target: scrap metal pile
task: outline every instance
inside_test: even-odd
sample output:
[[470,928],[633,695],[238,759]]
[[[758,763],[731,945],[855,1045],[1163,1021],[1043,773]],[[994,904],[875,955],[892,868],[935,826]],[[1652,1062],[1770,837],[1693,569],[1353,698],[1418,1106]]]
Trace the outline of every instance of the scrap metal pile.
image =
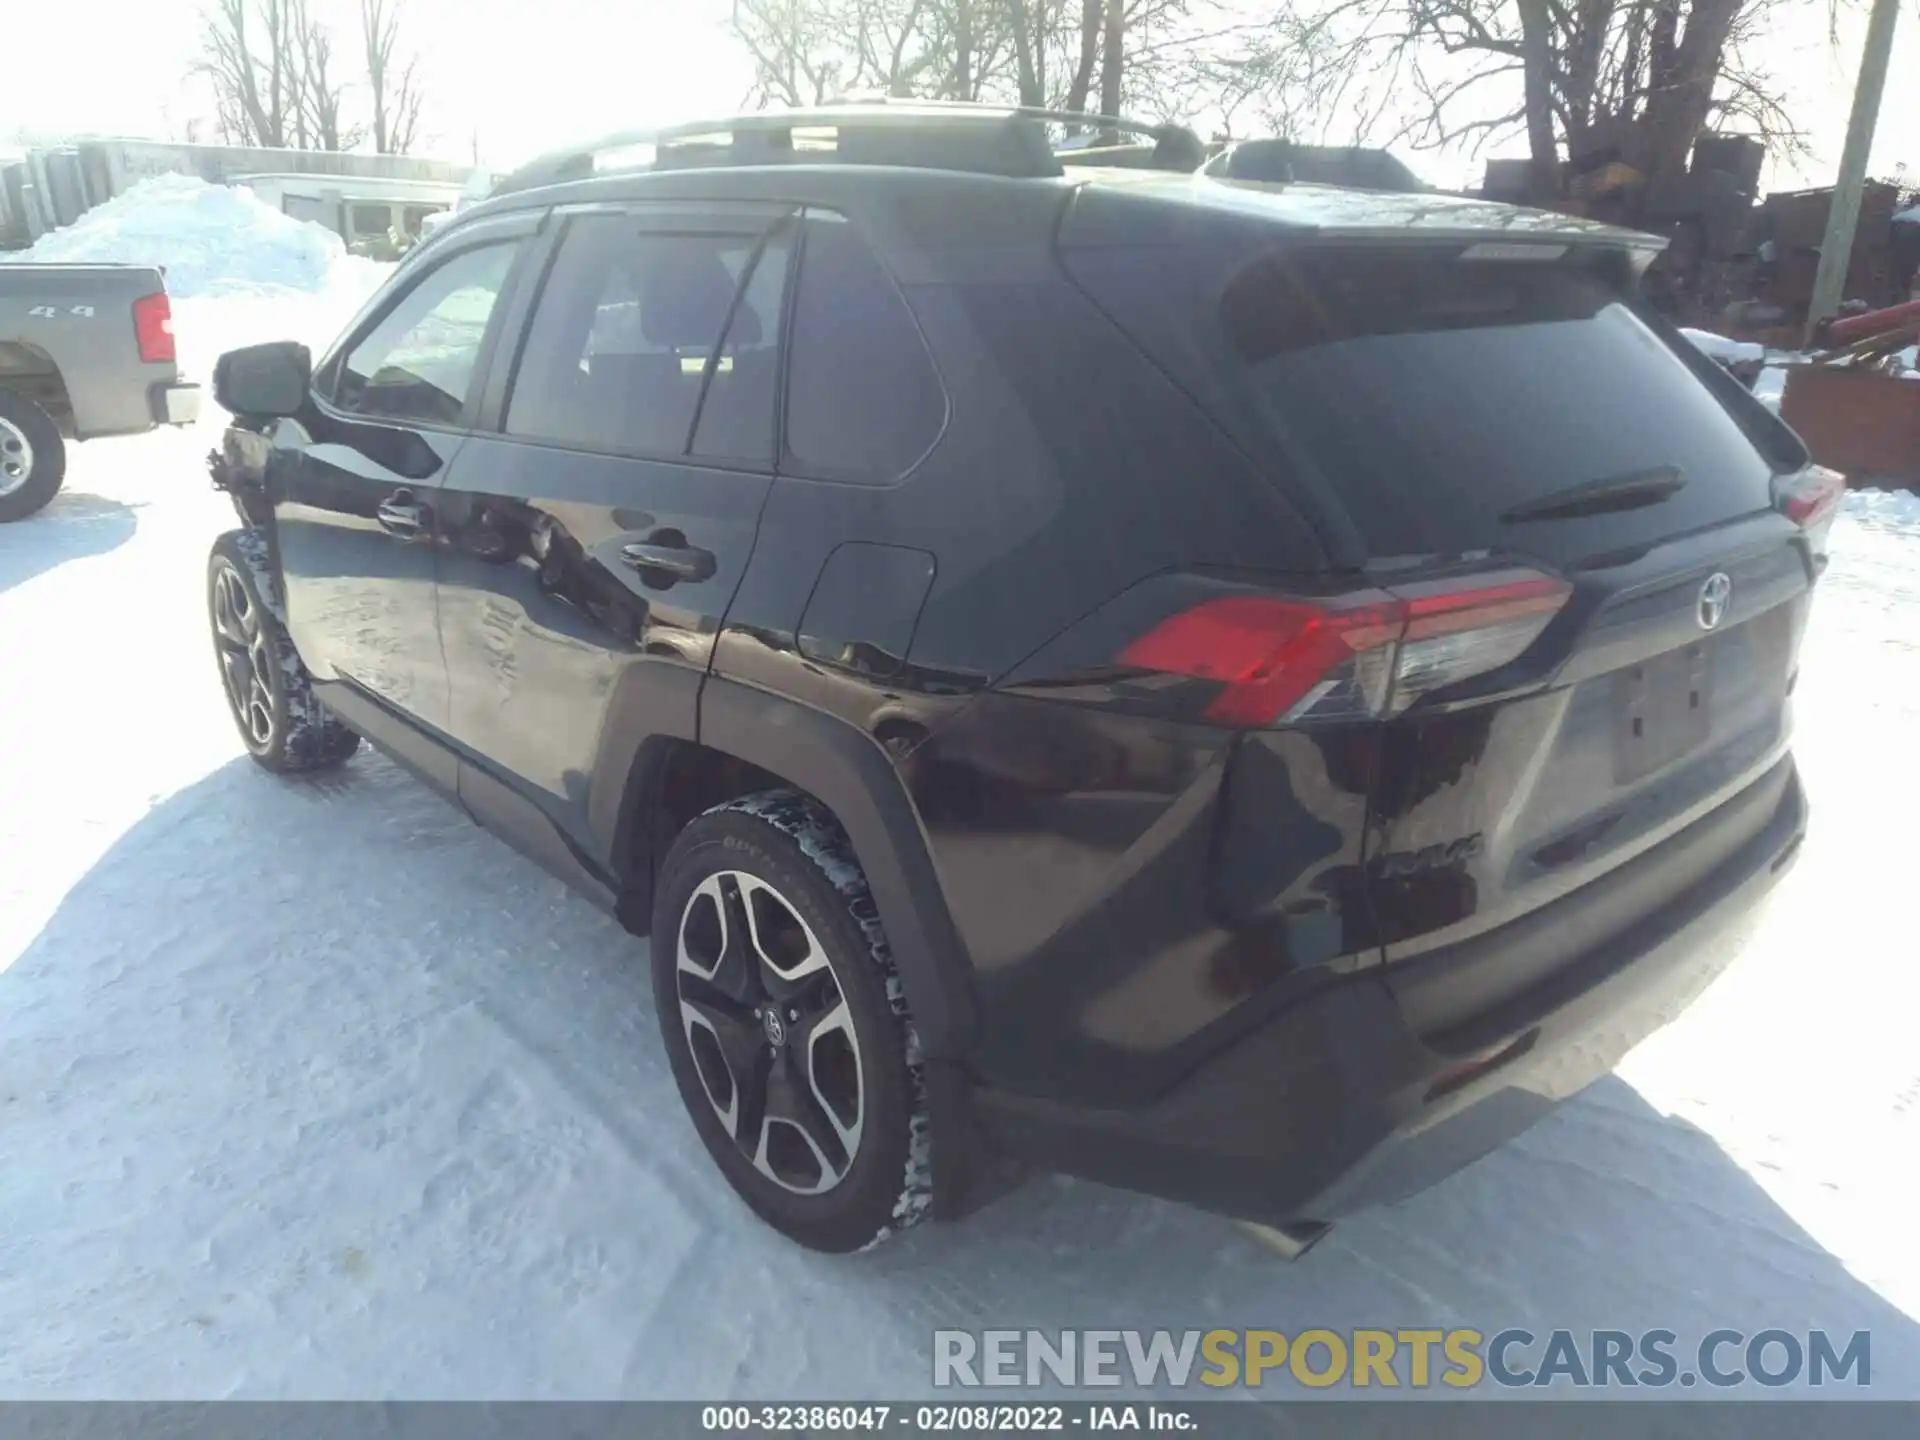
[[1788,369],[1780,414],[1805,439],[1817,462],[1847,474],[1852,485],[1871,483],[1920,486],[1920,369],[1914,368],[1915,346],[1920,344],[1920,299],[1838,318],[1821,326],[1818,348],[1805,364]]

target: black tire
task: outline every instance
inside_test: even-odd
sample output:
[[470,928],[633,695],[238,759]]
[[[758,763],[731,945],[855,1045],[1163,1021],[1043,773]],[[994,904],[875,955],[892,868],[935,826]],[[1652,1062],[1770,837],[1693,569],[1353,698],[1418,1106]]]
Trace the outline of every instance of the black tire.
[[277,617],[276,592],[264,535],[244,529],[223,534],[213,544],[208,567],[209,617],[218,668],[236,726],[251,757],[264,768],[280,775],[336,768],[354,754],[361,737],[326,710],[314,696],[307,670]]
[[[810,797],[786,790],[747,797],[709,811],[686,826],[666,857],[654,898],[651,968],[661,1032],[683,1100],[700,1138],[729,1183],[763,1220],[803,1246],[837,1254],[871,1247],[922,1220],[932,1201],[931,1137],[919,1043],[867,883],[838,821]],[[746,950],[724,945],[722,933],[749,938]],[[781,1021],[767,1022],[761,1014],[777,998]],[[796,981],[763,957],[776,950]]]
[[[0,387],[0,442],[0,523],[16,521],[36,513],[50,503],[63,484],[66,458],[64,439],[52,418],[34,402],[15,392]],[[24,473],[10,473],[10,469],[20,469],[24,463]]]

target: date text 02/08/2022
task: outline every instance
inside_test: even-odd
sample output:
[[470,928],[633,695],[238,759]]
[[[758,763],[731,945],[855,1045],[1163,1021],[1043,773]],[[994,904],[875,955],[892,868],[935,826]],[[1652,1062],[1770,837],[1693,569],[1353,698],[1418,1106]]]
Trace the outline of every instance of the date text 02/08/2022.
[[1145,1430],[1163,1433],[1192,1433],[1199,1427],[1189,1409],[1152,1404],[1008,1405],[943,1403],[917,1406],[872,1404],[744,1405],[705,1406],[701,1413],[702,1429],[716,1433],[858,1431],[908,1430],[917,1433],[981,1433]]

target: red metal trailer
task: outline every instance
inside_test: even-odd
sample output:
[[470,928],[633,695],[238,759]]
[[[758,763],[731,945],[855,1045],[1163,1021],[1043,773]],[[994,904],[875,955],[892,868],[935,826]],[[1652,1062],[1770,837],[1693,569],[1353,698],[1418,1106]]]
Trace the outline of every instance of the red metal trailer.
[[1816,461],[1847,475],[1850,483],[1920,487],[1920,380],[1903,373],[1888,358],[1920,341],[1920,300],[1837,319],[1822,327],[1823,350],[1811,363],[1788,370],[1780,414],[1806,441]]

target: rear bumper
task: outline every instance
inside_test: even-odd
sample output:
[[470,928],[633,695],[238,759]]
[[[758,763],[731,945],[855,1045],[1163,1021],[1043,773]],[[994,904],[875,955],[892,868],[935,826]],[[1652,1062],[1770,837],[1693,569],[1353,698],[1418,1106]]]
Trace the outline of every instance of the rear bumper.
[[1212,1060],[1154,1103],[1135,1110],[1098,1110],[987,1092],[974,1099],[989,1144],[1042,1166],[1271,1224],[1326,1219],[1414,1194],[1497,1147],[1614,1067],[1631,1047],[1678,1015],[1731,961],[1759,922],[1763,902],[1793,859],[1804,833],[1808,807],[1791,761],[1785,760],[1769,793],[1780,797],[1758,829],[1677,902],[1530,987],[1462,1023],[1456,1014],[1442,1033],[1420,1031],[1407,1016],[1420,979],[1396,974],[1391,987],[1377,970],[1344,979],[1286,1011]]
[[198,419],[201,407],[201,387],[196,384],[176,381],[156,384],[150,388],[149,397],[150,410],[155,424],[179,426],[191,425]]

